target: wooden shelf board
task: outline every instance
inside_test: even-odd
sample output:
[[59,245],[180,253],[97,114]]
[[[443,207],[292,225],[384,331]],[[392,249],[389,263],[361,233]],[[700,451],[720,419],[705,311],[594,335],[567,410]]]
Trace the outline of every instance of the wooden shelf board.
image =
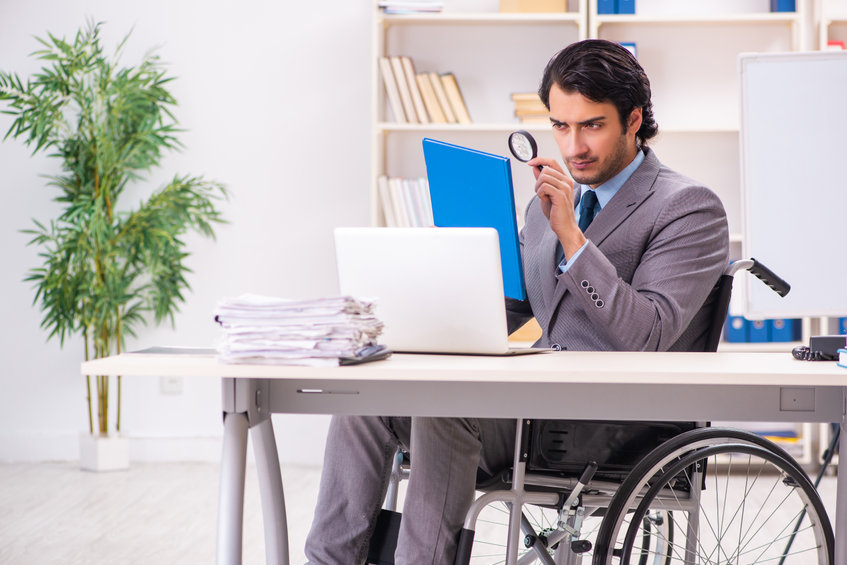
[[598,15],[594,21],[597,25],[616,24],[732,24],[793,23],[798,21],[798,15],[794,12],[784,12],[774,13],[768,12],[766,13],[736,14],[719,15],[703,14],[655,16],[629,15]]
[[442,12],[427,14],[380,14],[383,25],[417,25],[430,24],[435,25],[458,24],[462,25],[475,24],[487,25],[496,24],[525,24],[530,25],[541,24],[572,23],[576,24],[581,23],[582,16],[579,12],[556,13],[503,13],[497,12],[461,13]]

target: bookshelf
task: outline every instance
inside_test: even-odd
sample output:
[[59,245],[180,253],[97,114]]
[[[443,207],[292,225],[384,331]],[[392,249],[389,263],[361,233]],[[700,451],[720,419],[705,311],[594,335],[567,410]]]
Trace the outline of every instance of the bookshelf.
[[[416,178],[426,176],[420,144],[423,137],[429,136],[448,142],[468,145],[497,154],[505,154],[507,134],[516,129],[526,129],[541,134],[549,131],[549,126],[522,124],[514,117],[510,93],[535,91],[543,68],[552,53],[572,42],[587,38],[588,0],[569,0],[567,13],[500,13],[498,0],[477,1],[447,0],[441,13],[389,15],[374,7],[372,81],[372,174],[370,190],[371,222],[375,225],[385,225],[378,195],[378,178],[382,175]],[[455,74],[472,119],[471,124],[441,124],[399,123],[395,121],[386,96],[378,63],[379,57],[407,55],[413,60],[416,71]],[[515,176],[516,205],[521,214],[532,193],[531,175]],[[556,149],[550,139],[548,151]]]
[[[797,0],[795,13],[769,13],[767,0],[636,0],[636,15],[597,15],[597,0],[568,0],[568,12],[553,14],[500,14],[498,0],[444,0],[444,12],[434,14],[386,15],[374,6],[372,98],[372,180],[370,190],[371,220],[374,225],[385,225],[376,191],[379,175],[414,177],[426,176],[420,142],[427,136],[507,156],[506,138],[511,131],[523,128],[538,134],[539,154],[559,156],[548,125],[522,124],[513,115],[510,93],[535,91],[548,57],[569,43],[590,37],[636,43],[637,56],[652,81],[654,109],[661,132],[651,144],[664,164],[708,185],[722,198],[728,214],[732,259],[741,258],[741,222],[738,54],[745,52],[780,52],[813,49],[816,34],[847,40],[847,9],[840,16],[813,22],[812,0]],[[455,73],[473,122],[468,125],[395,123],[391,117],[376,59],[393,55],[407,55],[413,59],[417,70]],[[515,163],[512,169],[519,223],[533,192],[532,174]],[[811,441],[817,430],[808,424],[797,427],[799,462],[812,463]],[[795,343],[770,344],[722,344],[721,350],[790,350]],[[520,339],[531,341],[539,329],[528,325]],[[806,342],[816,323],[803,322],[803,337]]]

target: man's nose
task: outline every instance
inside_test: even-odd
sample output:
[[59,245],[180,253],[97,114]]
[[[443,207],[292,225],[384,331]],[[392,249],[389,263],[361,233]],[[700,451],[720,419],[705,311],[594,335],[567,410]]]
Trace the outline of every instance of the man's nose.
[[570,137],[568,146],[569,148],[568,157],[571,158],[582,156],[588,153],[588,148],[583,135],[579,132],[572,132],[569,137]]

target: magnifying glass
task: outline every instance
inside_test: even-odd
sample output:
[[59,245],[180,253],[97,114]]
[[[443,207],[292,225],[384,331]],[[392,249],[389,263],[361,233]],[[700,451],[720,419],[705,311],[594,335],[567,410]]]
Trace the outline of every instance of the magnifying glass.
[[[537,156],[537,144],[534,138],[528,131],[521,130],[510,133],[508,140],[508,144],[511,152],[516,159],[523,162],[528,162]],[[543,165],[536,165],[539,171],[543,169]]]

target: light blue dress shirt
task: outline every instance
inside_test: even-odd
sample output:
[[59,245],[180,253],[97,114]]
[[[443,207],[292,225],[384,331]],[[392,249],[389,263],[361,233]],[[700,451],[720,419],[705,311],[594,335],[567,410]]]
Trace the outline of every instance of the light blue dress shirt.
[[[594,190],[601,210],[602,210],[611,199],[619,190],[641,164],[645,157],[643,151],[639,148],[633,161],[611,179],[600,185],[596,189],[592,189],[587,185],[578,184],[580,191],[580,197],[588,190]],[[561,273],[565,273],[569,267],[581,254],[587,245],[587,241],[573,256],[569,262],[563,259],[558,266]],[[575,206],[575,217],[578,224],[580,217],[580,210],[581,206]]]

